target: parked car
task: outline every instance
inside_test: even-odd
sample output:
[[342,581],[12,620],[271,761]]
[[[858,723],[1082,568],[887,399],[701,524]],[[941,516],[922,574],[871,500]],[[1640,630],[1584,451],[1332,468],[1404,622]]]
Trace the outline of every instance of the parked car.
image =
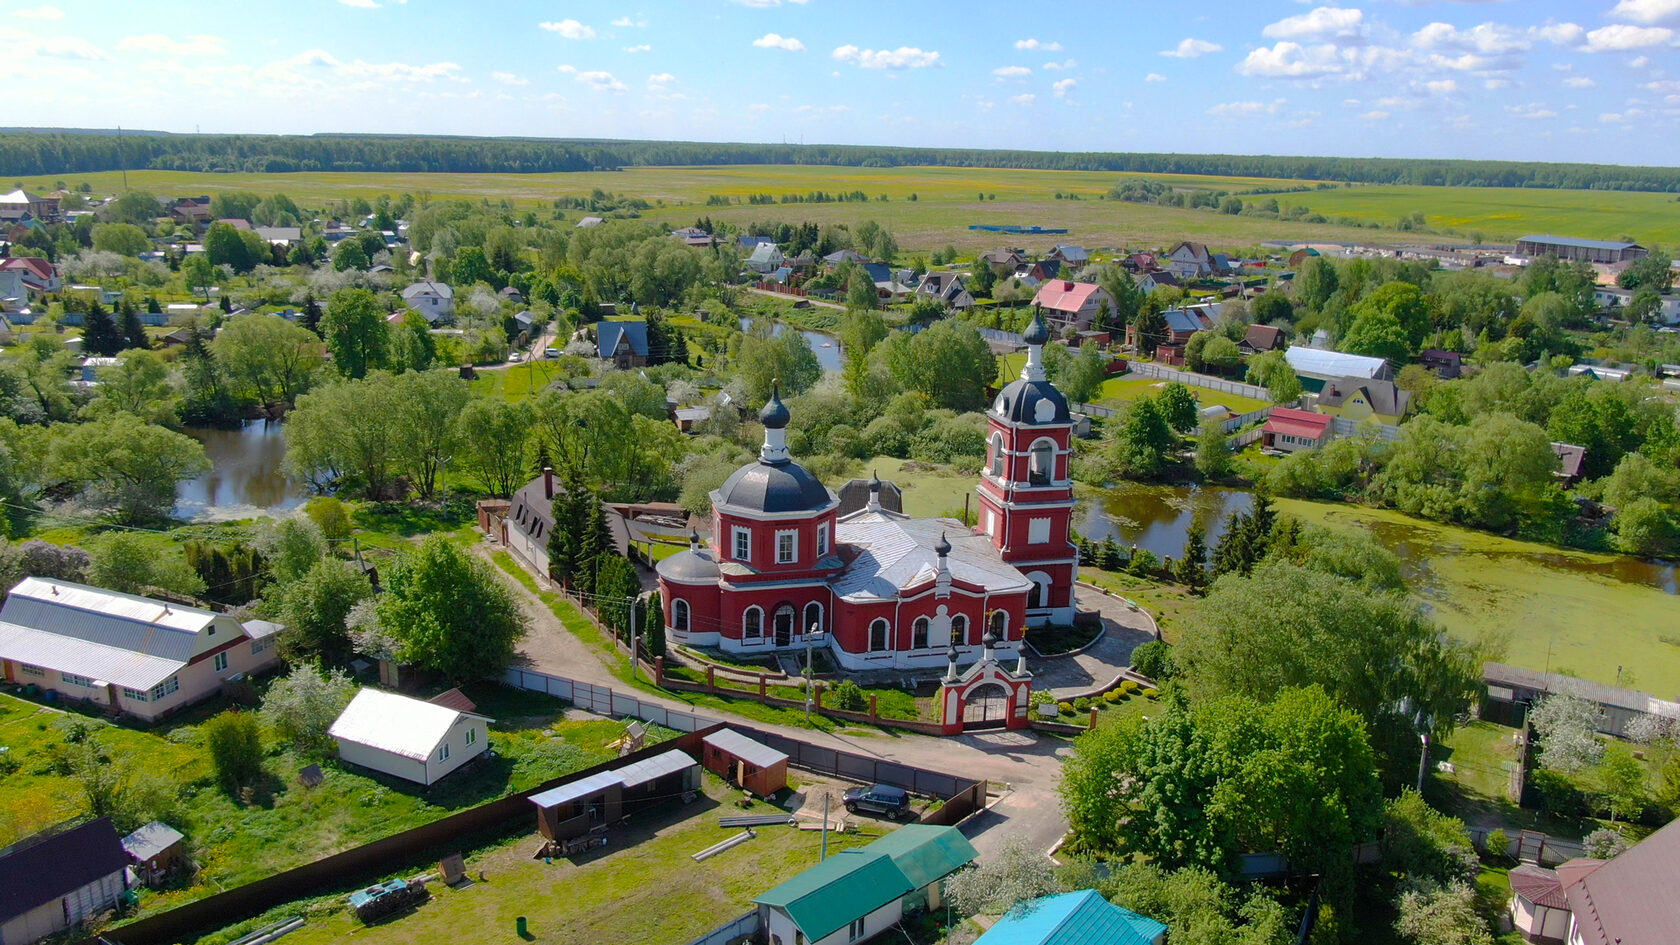
[[849,812],[867,811],[883,815],[891,819],[898,819],[909,814],[909,793],[900,788],[882,784],[875,784],[866,788],[858,787],[847,789],[843,795],[843,803]]
[[516,351],[509,355],[508,360],[511,363],[518,363],[523,361],[524,357],[522,353]]
[[548,359],[555,359],[560,357],[561,353],[560,349],[553,347],[546,347],[544,350],[544,357]]

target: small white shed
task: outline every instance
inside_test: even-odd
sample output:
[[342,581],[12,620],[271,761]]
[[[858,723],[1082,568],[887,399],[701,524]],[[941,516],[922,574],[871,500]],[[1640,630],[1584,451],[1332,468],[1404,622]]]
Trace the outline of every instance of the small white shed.
[[429,786],[489,749],[487,727],[493,719],[370,688],[362,689],[331,726],[329,734],[337,741],[340,760]]

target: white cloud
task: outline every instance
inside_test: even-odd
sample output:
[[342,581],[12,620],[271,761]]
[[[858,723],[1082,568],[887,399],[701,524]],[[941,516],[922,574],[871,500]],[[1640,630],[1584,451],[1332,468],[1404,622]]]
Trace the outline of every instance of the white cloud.
[[1588,77],[1578,76],[1573,76],[1564,79],[1563,85],[1570,88],[1592,88],[1596,86],[1596,82],[1592,79]]
[[610,25],[617,28],[644,28],[647,24],[645,20],[634,20],[628,16],[623,16],[611,21]]
[[676,78],[673,74],[667,73],[650,74],[647,79],[647,86],[650,91],[658,92],[662,92],[666,90],[670,83],[674,82]]
[[894,70],[938,66],[940,54],[936,51],[926,51],[913,47],[900,47],[895,50],[880,50],[864,49],[848,44],[836,48],[831,55],[835,60],[852,63],[861,68]]
[[1587,31],[1576,23],[1549,23],[1534,30],[1536,35],[1556,45],[1570,47],[1578,45],[1584,40]]
[[493,72],[491,75],[492,79],[502,84],[512,86],[523,86],[529,84],[529,80],[521,77],[516,74],[508,72]]
[[1013,78],[1024,77],[1030,75],[1032,70],[1029,68],[1021,66],[1006,66],[992,70],[993,74],[1000,78]]
[[1163,75],[1151,72],[1145,76],[1144,81],[1153,83],[1166,82],[1167,78]]
[[1078,64],[1076,60],[1070,58],[1061,62],[1051,61],[1044,64],[1042,68],[1049,71],[1054,71],[1071,69],[1075,68]]
[[445,79],[460,80],[458,74],[462,68],[458,64],[446,61],[421,65],[413,65],[399,62],[383,63],[368,63],[361,60],[355,60],[347,64],[339,64],[335,70],[344,77],[412,82],[427,81],[441,78]]
[[1680,0],[1621,0],[1609,13],[1614,17],[1650,24],[1669,21],[1680,21]]
[[1011,97],[1009,101],[1018,105],[1027,106],[1033,104],[1036,99],[1036,95],[1029,93],[1024,93],[1019,95]]
[[108,60],[110,56],[98,47],[78,37],[68,36],[42,38],[21,30],[0,26],[0,48],[5,48],[12,58],[32,56],[61,59],[88,61]]
[[1207,109],[1207,114],[1219,117],[1248,117],[1275,114],[1285,100],[1277,99],[1270,103],[1255,101],[1240,101],[1217,104]]
[[1629,61],[1628,65],[1632,68],[1637,69],[1644,69],[1649,63],[1649,56],[1641,55]]
[[1177,58],[1198,58],[1204,55],[1222,51],[1223,47],[1218,44],[1193,38],[1186,38],[1179,43],[1175,49],[1162,51],[1160,55]]
[[1622,24],[1615,24],[1587,32],[1585,49],[1590,52],[1610,52],[1645,48],[1669,43],[1674,37],[1674,30],[1662,27],[1638,27]]
[[373,0],[338,0],[343,5],[365,9],[375,9],[381,5]]
[[577,68],[568,64],[563,64],[557,67],[557,71],[558,71],[564,74],[577,74]]
[[627,85],[606,71],[577,72],[574,80],[585,84],[595,91],[601,91],[624,92],[628,90]]
[[770,110],[772,106],[765,103],[754,103],[747,106],[747,110],[751,112],[760,113]]
[[538,23],[541,29],[557,33],[566,39],[577,40],[594,38],[596,34],[594,29],[581,23],[577,20],[568,18],[560,21],[550,21]]
[[216,36],[201,34],[190,35],[180,42],[166,35],[154,33],[126,36],[115,45],[117,49],[148,52],[160,55],[184,57],[191,56],[222,56],[228,53],[225,40]]
[[1378,120],[1390,118],[1391,112],[1381,109],[1368,111],[1357,116],[1363,120]]
[[14,11],[13,16],[27,19],[50,20],[62,20],[63,12],[59,9],[50,5],[44,5],[39,7],[21,9]]
[[1495,55],[1527,50],[1531,45],[1530,40],[1522,33],[1514,28],[1490,22],[1481,24],[1466,30],[1461,30],[1451,24],[1436,21],[1429,24],[1412,35],[1413,43],[1424,48],[1441,48]]
[[1456,92],[1458,89],[1457,81],[1450,79],[1445,80],[1430,81],[1425,83],[1425,88],[1432,93],[1445,94]]
[[1077,80],[1072,78],[1067,78],[1053,83],[1052,87],[1057,97],[1066,97],[1069,91],[1077,86]]
[[1507,106],[1506,111],[1520,118],[1534,120],[1556,118],[1558,113],[1541,103],[1530,103],[1526,105],[1514,106]]
[[792,37],[785,37],[773,32],[769,32],[762,37],[753,41],[752,46],[763,48],[774,48],[789,51],[804,51],[806,47],[800,40]]
[[1343,70],[1344,64],[1333,44],[1323,44],[1306,47],[1291,41],[1280,41],[1270,48],[1261,47],[1252,51],[1237,67],[1238,72],[1245,75],[1284,78],[1309,78],[1338,73]]
[[1490,78],[1483,81],[1483,88],[1489,90],[1496,90],[1510,87],[1512,83],[1509,79],[1499,78]]
[[1606,124],[1615,123],[1619,123],[1625,120],[1625,115],[1618,113],[1601,113],[1599,116],[1599,121]]
[[1363,13],[1360,9],[1325,7],[1319,7],[1307,13],[1290,17],[1269,25],[1262,30],[1262,35],[1276,39],[1317,39],[1358,36],[1363,24]]
[[1059,42],[1044,42],[1034,38],[1030,38],[1015,41],[1014,48],[1018,50],[1041,50],[1054,52],[1059,51],[1063,48]]
[[639,44],[635,45],[623,47],[623,51],[627,53],[638,53],[651,51],[653,47],[649,44]]

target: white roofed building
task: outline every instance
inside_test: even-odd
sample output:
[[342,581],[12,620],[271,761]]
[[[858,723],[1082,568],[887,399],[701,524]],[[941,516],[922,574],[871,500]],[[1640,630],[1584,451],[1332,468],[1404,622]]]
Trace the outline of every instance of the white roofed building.
[[429,787],[489,748],[487,726],[492,720],[472,713],[370,688],[363,688],[329,728],[329,735],[337,742],[339,759]]
[[1286,360],[1297,375],[1302,379],[1304,388],[1315,393],[1323,389],[1325,383],[1343,378],[1393,380],[1393,369],[1386,359],[1340,352],[1313,347],[1293,345],[1285,350]]
[[29,577],[12,588],[0,613],[0,673],[7,681],[54,692],[58,698],[89,702],[145,720],[155,720],[217,693],[228,677],[262,670],[277,664],[274,642],[280,626],[259,620],[243,624],[231,616],[189,606],[57,580]]

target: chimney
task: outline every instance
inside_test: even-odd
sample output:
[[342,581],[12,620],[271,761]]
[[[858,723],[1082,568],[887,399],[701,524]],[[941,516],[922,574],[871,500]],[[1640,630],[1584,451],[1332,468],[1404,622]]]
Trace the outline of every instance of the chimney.
[[545,497],[552,500],[554,496],[553,470],[551,466],[545,466],[543,469],[543,478]]

